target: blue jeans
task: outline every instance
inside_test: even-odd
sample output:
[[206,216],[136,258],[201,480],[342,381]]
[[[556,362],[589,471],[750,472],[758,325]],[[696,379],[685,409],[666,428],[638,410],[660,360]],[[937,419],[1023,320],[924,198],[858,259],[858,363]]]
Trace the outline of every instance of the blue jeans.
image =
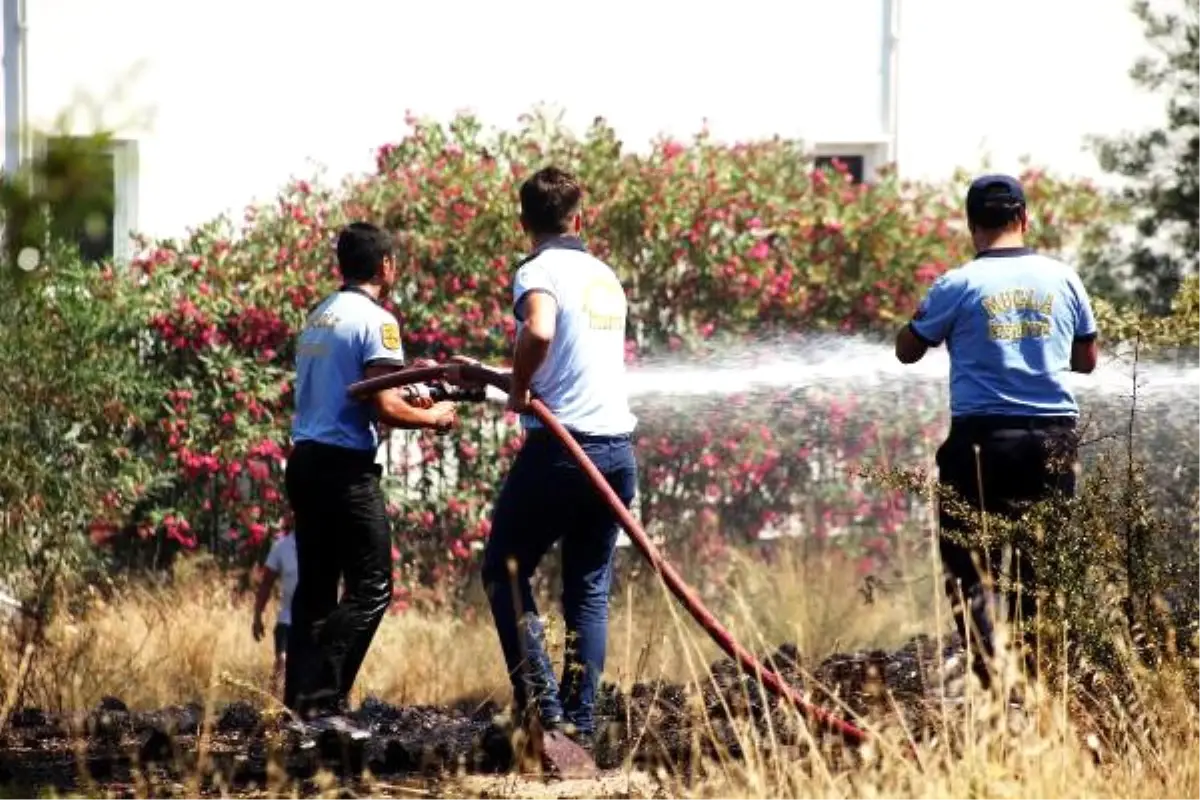
[[[615,515],[564,447],[544,431],[531,431],[507,476],[493,510],[491,531],[483,559],[483,578],[519,710],[523,712],[533,703],[546,727],[568,723],[582,734],[594,733],[594,702],[605,660],[612,561],[619,529]],[[561,684],[557,681],[542,640],[543,634],[529,580],[544,554],[561,539],[563,612],[568,636]],[[636,493],[637,467],[630,437],[575,436],[577,440],[627,508]]]

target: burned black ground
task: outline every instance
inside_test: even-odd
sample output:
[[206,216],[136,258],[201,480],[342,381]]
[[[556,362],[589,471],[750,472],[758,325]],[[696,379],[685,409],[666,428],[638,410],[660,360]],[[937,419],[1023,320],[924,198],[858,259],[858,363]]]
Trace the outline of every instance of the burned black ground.
[[[117,794],[244,793],[289,780],[298,782],[302,793],[322,770],[338,774],[350,785],[366,776],[389,781],[432,781],[446,775],[507,772],[518,764],[511,727],[502,709],[492,704],[459,704],[450,707],[394,706],[369,697],[353,716],[375,734],[367,743],[351,747],[332,737],[301,751],[286,731],[286,716],[239,701],[207,714],[199,703],[144,711],[129,710],[118,698],[106,698],[97,708],[79,714],[53,714],[29,707],[14,712],[0,738],[0,788],[26,797],[51,791]],[[675,773],[685,772],[704,755],[739,757],[747,725],[770,731],[769,746],[804,747],[813,742],[793,712],[781,706],[730,660],[716,661],[702,684],[638,683],[627,692],[605,684],[597,706],[602,723],[594,753],[602,769],[625,764],[662,766]],[[926,715],[942,692],[946,664],[960,660],[956,641],[942,644],[921,636],[895,652],[876,651],[837,655],[809,665],[790,644],[761,659],[809,698],[847,718],[898,723],[918,737],[927,727]]]

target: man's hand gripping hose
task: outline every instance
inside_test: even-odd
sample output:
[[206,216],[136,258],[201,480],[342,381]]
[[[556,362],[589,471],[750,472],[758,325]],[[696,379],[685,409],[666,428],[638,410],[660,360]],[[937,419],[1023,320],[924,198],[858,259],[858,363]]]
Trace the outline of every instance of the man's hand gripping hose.
[[[750,674],[757,676],[763,685],[776,696],[790,703],[817,727],[838,734],[848,743],[857,745],[867,741],[866,731],[806,701],[799,692],[762,663],[734,639],[727,629],[713,616],[695,592],[666,560],[569,432],[537,398],[531,401],[529,411],[561,442],[609,505],[629,538],[675,596],[718,646]],[[474,363],[412,368],[361,381],[350,386],[348,392],[357,398],[393,387],[450,380],[468,388],[471,399],[483,400],[486,384],[507,392],[510,384],[509,374]]]

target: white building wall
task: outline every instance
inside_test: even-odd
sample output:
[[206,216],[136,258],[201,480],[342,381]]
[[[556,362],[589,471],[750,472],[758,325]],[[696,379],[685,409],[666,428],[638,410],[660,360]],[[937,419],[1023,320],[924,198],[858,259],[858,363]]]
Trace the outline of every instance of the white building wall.
[[[699,4],[673,0],[606,0],[602,3],[472,0],[346,0],[327,4],[311,0],[28,0],[28,109],[34,124],[45,125],[84,94],[103,101],[103,122],[136,141],[136,225],[152,235],[172,235],[219,213],[267,198],[292,175],[310,176],[319,164],[333,177],[371,168],[375,147],[402,136],[406,110],[443,117],[470,107],[491,124],[507,125],[539,100],[564,107],[577,127],[603,114],[629,144],[644,145],[655,133],[689,136],[706,118],[715,136],[732,139],[780,134],[814,142],[881,138],[883,0],[748,0]],[[903,0],[898,80],[898,159],[904,174],[940,178],[959,166],[975,167],[988,152],[997,168],[1015,170],[1021,154],[1064,171],[1096,175],[1095,160],[1080,147],[1083,136],[1152,124],[1161,117],[1161,102],[1137,94],[1125,75],[1144,42],[1125,0],[1011,0],[999,6],[974,0]]]

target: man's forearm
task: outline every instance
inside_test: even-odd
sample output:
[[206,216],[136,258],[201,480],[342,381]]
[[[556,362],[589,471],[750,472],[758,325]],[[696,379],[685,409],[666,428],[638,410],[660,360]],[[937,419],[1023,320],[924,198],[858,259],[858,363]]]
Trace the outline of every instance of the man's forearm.
[[911,325],[906,325],[897,333],[895,345],[895,353],[897,360],[906,365],[913,364],[921,360],[928,350],[928,344],[920,339],[916,334]]
[[397,389],[381,391],[377,401],[378,418],[380,422],[392,428],[410,430],[436,427],[437,419],[429,410],[416,407],[407,402],[404,391]]
[[524,328],[519,335],[515,346],[513,366],[511,376],[512,389],[514,393],[522,393],[529,390],[533,376],[545,360],[549,350],[550,342],[540,337],[533,335],[528,328]]
[[261,617],[270,599],[274,585],[275,580],[275,576],[274,572],[268,569],[259,584],[255,595],[254,612],[255,617]]

